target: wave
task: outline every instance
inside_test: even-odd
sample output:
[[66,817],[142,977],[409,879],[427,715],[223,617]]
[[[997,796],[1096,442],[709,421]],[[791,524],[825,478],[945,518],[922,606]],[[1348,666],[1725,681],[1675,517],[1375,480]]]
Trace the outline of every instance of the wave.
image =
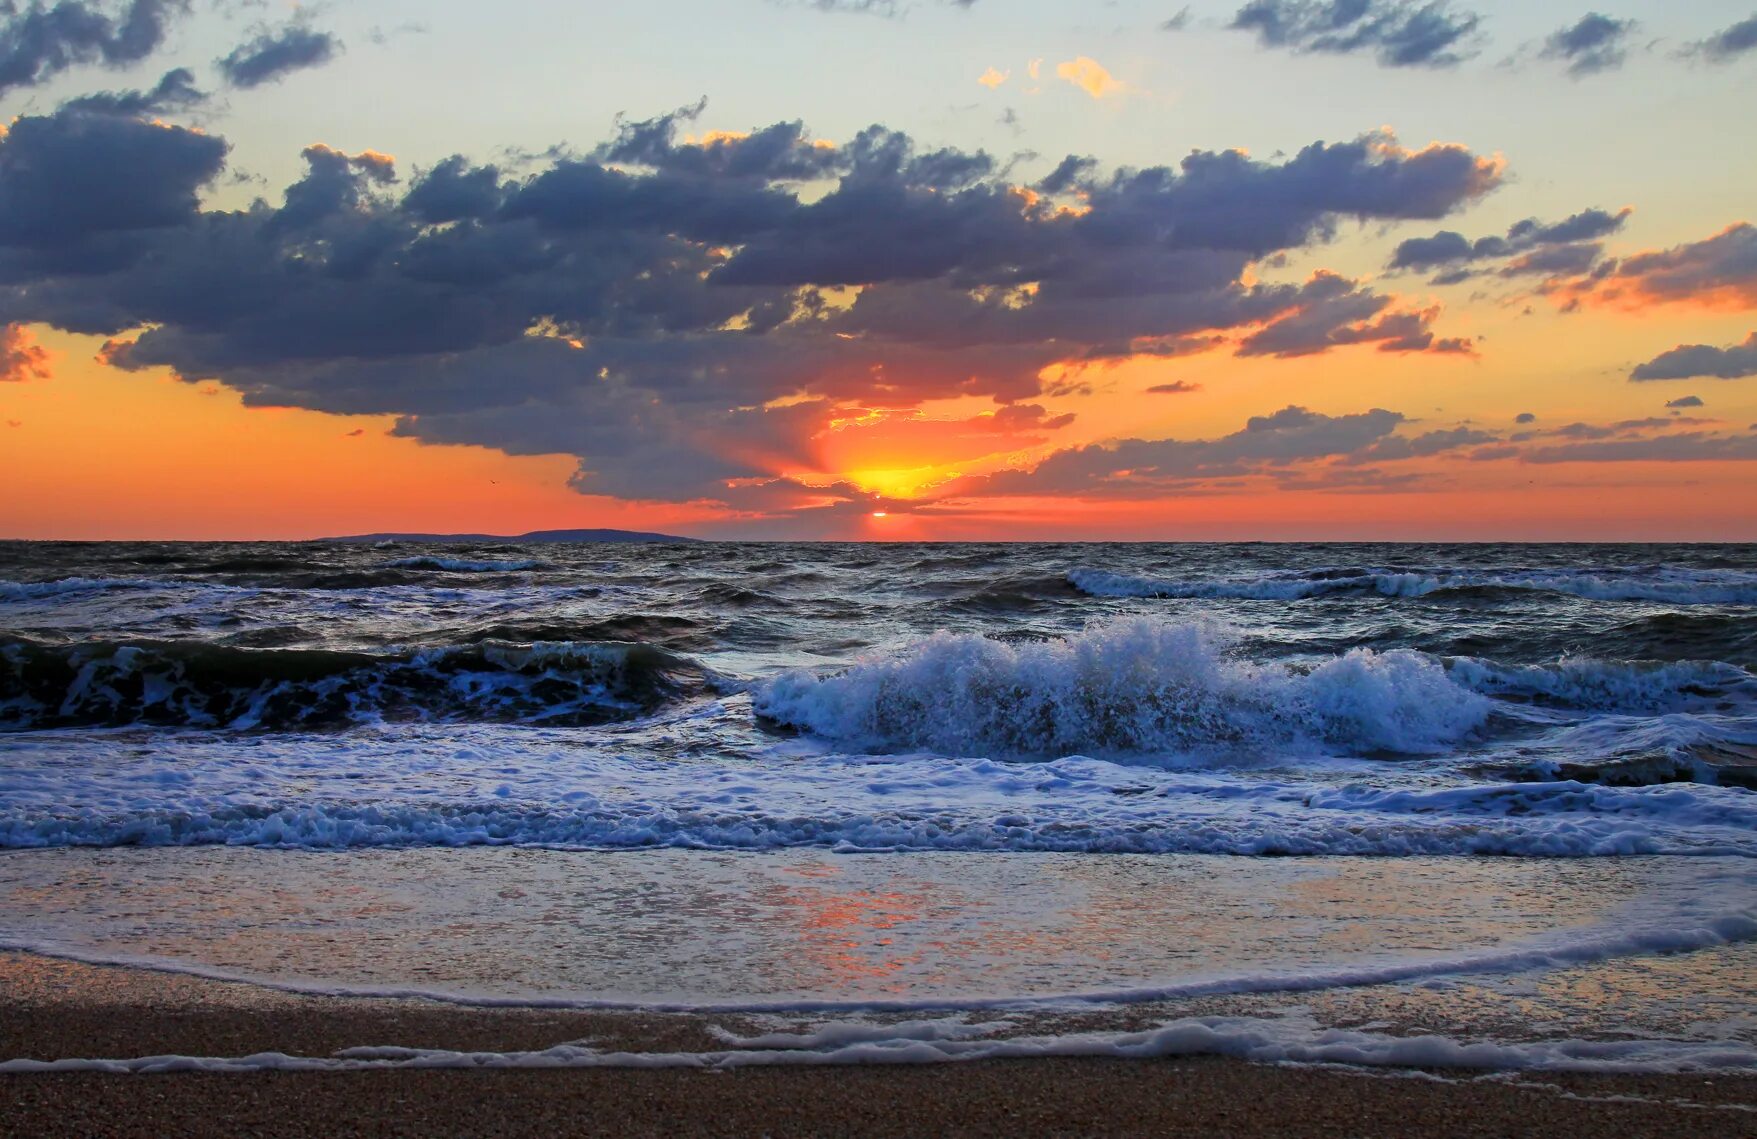
[[[820,1024],[807,1033],[774,1032],[746,1037],[714,1026],[724,1047],[716,1050],[638,1052],[603,1050],[584,1043],[561,1044],[544,1050],[495,1052],[389,1046],[350,1046],[325,1057],[269,1052],[237,1057],[173,1055],[112,1058],[11,1059],[0,1062],[0,1074],[82,1073],[129,1074],[183,1072],[349,1072],[393,1070],[660,1069],[723,1071],[742,1068],[865,1065],[912,1065],[1055,1057],[1140,1059],[1226,1055],[1256,1063],[1329,1064],[1368,1067],[1514,1072],[1623,1074],[1748,1073],[1757,1069],[1757,1047],[1738,1041],[1622,1038],[1510,1041],[1327,1027],[1302,1012],[1277,1016],[1181,1017],[1143,1030],[1026,1034],[1010,1019],[973,1024],[962,1016],[884,1024],[865,1020]],[[1679,1101],[1620,1097],[1676,1111]]]
[[1255,664],[1229,658],[1230,634],[1210,626],[1166,623],[1143,617],[1097,625],[1063,641],[1009,643],[971,634],[939,633],[892,659],[870,659],[838,675],[823,677],[800,671],[786,673],[759,686],[753,702],[759,717],[875,753],[926,750],[955,755],[1063,755],[1077,752],[1147,753],[1306,742],[1371,752],[1430,753],[1457,743],[1485,724],[1491,701],[1449,679],[1437,659],[1409,651],[1355,650],[1305,671],[1283,664]]
[[1449,662],[1449,678],[1467,688],[1498,699],[1585,710],[1647,715],[1684,710],[1737,697],[1757,696],[1757,678],[1744,668],[1716,661],[1630,662],[1567,657],[1553,666],[1507,665],[1471,658],[1457,658]]
[[1079,787],[1077,766],[1063,776],[1062,802],[1013,794],[1019,785],[1056,784],[1058,773],[949,769],[937,761],[913,780],[869,774],[867,786],[838,781],[838,802],[807,795],[763,777],[747,780],[775,797],[772,804],[747,795],[732,802],[703,775],[692,786],[643,784],[640,795],[625,802],[579,790],[530,802],[492,792],[471,800],[343,802],[276,797],[268,791],[192,794],[173,785],[159,805],[149,805],[138,788],[130,799],[96,794],[76,809],[48,804],[0,808],[0,848],[232,845],[302,849],[505,846],[584,850],[676,849],[738,851],[821,849],[842,852],[998,852],[1333,857],[1479,856],[1585,858],[1644,855],[1757,857],[1757,804],[1746,791],[1690,785],[1626,789],[1578,783],[1498,784],[1431,791],[1268,787],[1258,794],[1218,785],[1131,795]]
[[383,654],[315,649],[249,649],[194,642],[86,642],[62,645],[14,639],[0,644],[0,728],[14,730],[66,727],[146,725],[241,729],[294,729],[332,727],[386,720],[482,720],[560,725],[596,724],[640,715],[705,684],[705,671],[686,658],[643,643],[603,642],[475,643]]
[[1530,592],[1559,593],[1599,601],[1635,601],[1682,605],[1757,605],[1757,572],[1737,570],[1666,570],[1596,574],[1561,571],[1538,571],[1523,573],[1401,572],[1366,569],[1287,571],[1244,579],[1180,580],[1119,573],[1083,566],[1067,573],[1068,582],[1090,596],[1121,598],[1299,600],[1343,594],[1377,594],[1389,597],[1418,598],[1441,594],[1472,595]]
[[497,573],[525,571],[542,568],[544,563],[533,560],[457,559],[423,555],[400,558],[385,563],[385,568],[427,570],[458,573]]
[[20,602],[57,597],[68,594],[114,590],[149,588],[162,583],[146,578],[101,578],[69,577],[50,581],[26,582],[0,580],[0,602]]

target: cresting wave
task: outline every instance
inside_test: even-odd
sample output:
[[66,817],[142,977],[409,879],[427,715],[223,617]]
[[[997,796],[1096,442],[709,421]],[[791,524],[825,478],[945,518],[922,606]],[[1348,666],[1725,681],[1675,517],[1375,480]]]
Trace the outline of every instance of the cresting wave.
[[1173,623],[1137,616],[1096,625],[1064,640],[1010,643],[974,635],[938,634],[894,657],[869,659],[835,676],[787,673],[757,688],[754,705],[759,716],[853,748],[876,752],[932,751],[954,755],[1156,754],[1276,746],[1338,747],[1365,753],[1425,754],[1443,751],[1483,730],[1503,701],[1630,713],[1675,711],[1757,691],[1757,681],[1742,668],[1711,662],[1654,666],[1572,659],[1553,667],[1505,667],[1465,658],[1449,662],[1414,651],[1355,650],[1313,665],[1247,662],[1230,655],[1234,635],[1218,626]]
[[474,643],[382,654],[315,649],[247,649],[195,642],[81,642],[62,646],[15,638],[0,643],[0,730],[141,724],[236,729],[312,729],[389,720],[482,720],[555,724],[594,724],[637,716],[706,685],[706,673],[690,660],[649,644],[615,642]]
[[1088,566],[1069,571],[1067,580],[1079,591],[1096,597],[1268,600],[1297,600],[1347,594],[1376,594],[1389,597],[1417,598],[1444,593],[1546,592],[1602,601],[1641,601],[1680,605],[1757,605],[1757,572],[1727,569],[1669,570],[1626,574],[1535,571],[1529,573],[1403,572],[1362,568],[1278,572],[1251,578],[1228,580],[1180,580],[1119,573]]

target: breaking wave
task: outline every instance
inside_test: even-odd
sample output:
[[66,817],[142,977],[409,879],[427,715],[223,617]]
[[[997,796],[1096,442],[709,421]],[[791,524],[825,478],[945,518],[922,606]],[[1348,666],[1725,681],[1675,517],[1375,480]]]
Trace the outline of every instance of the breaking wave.
[[1634,714],[1651,714],[1680,711],[1740,696],[1757,695],[1757,678],[1741,667],[1716,661],[1632,662],[1572,658],[1550,666],[1509,666],[1467,657],[1450,661],[1449,674],[1453,680],[1475,691],[1501,699],[1567,708]]
[[1438,660],[1416,652],[1355,650],[1309,669],[1229,658],[1230,635],[1214,627],[1132,618],[1096,626],[1066,640],[1008,643],[976,635],[939,633],[896,658],[867,660],[836,676],[787,672],[759,687],[754,704],[760,717],[850,746],[877,752],[927,750],[956,755],[1047,755],[1076,753],[1145,753],[1304,742],[1383,752],[1424,753],[1444,750],[1485,724],[1491,701],[1451,680]]
[[61,646],[20,639],[0,643],[0,730],[86,726],[156,725],[238,729],[296,729],[334,727],[385,720],[482,720],[560,725],[594,724],[638,716],[705,684],[705,672],[690,660],[648,644],[613,642],[545,642],[522,644],[488,641],[385,654],[313,649],[252,649],[191,642],[85,642]]

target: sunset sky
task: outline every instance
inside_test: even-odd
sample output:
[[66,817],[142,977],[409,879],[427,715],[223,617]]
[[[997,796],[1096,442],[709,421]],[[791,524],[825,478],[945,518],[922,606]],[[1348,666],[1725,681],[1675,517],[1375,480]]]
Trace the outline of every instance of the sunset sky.
[[733,538],[1000,539],[1757,539],[1757,8],[1752,0],[1629,0],[1599,8],[1493,0],[1111,0],[652,0],[639,4],[358,0],[312,6],[246,0],[18,0],[0,12],[0,538],[299,538],[377,530],[490,531],[609,526]]

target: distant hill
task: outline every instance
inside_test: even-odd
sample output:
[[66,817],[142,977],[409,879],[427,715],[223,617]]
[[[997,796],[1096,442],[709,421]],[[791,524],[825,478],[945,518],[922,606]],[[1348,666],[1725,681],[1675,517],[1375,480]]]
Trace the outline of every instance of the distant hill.
[[569,542],[674,543],[694,542],[698,539],[665,534],[611,529],[561,529],[536,531],[514,536],[473,533],[440,534],[432,533],[376,533],[327,538],[318,541],[363,543],[372,542],[457,543],[563,543]]

